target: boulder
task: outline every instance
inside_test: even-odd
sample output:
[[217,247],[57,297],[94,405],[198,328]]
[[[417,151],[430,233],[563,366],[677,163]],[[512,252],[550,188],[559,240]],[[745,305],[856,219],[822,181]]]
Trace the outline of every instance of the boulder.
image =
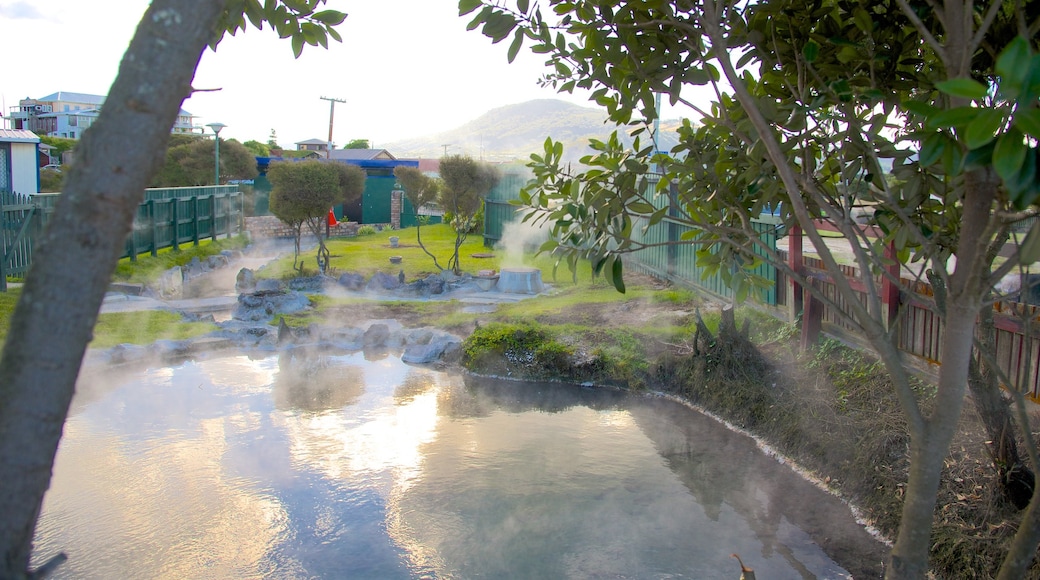
[[243,268],[237,273],[235,289],[239,293],[245,293],[255,291],[257,283],[254,271],[248,268]]
[[364,287],[365,281],[363,275],[356,273],[343,273],[338,280],[338,284],[351,291],[359,291]]
[[221,269],[228,266],[230,263],[228,257],[223,255],[211,255],[206,260],[205,265],[208,270],[214,270]]
[[274,279],[260,279],[256,281],[254,292],[281,292],[284,290],[284,286],[280,280]]
[[180,266],[176,266],[165,271],[160,277],[159,282],[159,293],[161,297],[168,297],[181,296],[184,288],[184,273]]
[[383,272],[377,272],[369,281],[366,287],[366,290],[375,292],[379,292],[389,290],[393,290],[399,287],[400,283],[397,277]]
[[381,323],[377,323],[370,326],[365,332],[363,336],[363,344],[367,347],[372,347],[385,346],[391,334],[389,326]]
[[310,300],[304,295],[296,291],[278,292],[262,291],[258,290],[250,294],[239,294],[238,303],[232,313],[232,319],[243,321],[264,321],[279,313],[288,314],[304,310],[310,306]]

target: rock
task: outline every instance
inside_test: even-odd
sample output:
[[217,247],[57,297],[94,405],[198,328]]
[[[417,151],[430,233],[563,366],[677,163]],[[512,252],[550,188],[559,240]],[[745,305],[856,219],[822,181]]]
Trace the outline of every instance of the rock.
[[237,293],[245,293],[255,291],[257,283],[253,270],[246,268],[241,268],[237,275],[235,288]]
[[378,292],[381,291],[397,289],[400,285],[397,277],[391,275],[383,272],[377,272],[369,281],[365,290]]
[[434,336],[433,329],[428,328],[409,329],[405,338],[405,343],[411,345],[424,345],[430,343]]
[[191,353],[190,341],[184,340],[159,340],[151,345],[150,349],[155,355],[164,359],[173,359],[186,356]]
[[238,303],[232,313],[232,319],[243,321],[260,321],[267,320],[277,313],[288,314],[304,310],[310,306],[310,300],[304,295],[296,291],[284,292],[272,292],[259,290],[250,294],[241,294],[238,299]]
[[280,317],[279,321],[277,343],[282,344],[287,341],[291,341],[295,338],[292,329],[288,326],[283,317]]
[[184,278],[188,279],[200,276],[206,272],[206,269],[197,256],[192,258],[188,264],[184,268]]
[[208,257],[205,263],[207,269],[212,270],[221,269],[228,266],[230,262],[227,256],[221,255],[213,255]]
[[150,356],[147,348],[143,346],[130,344],[121,344],[114,347],[109,350],[110,356],[110,361],[114,364],[120,364],[138,362],[145,360]]
[[288,287],[292,290],[303,292],[320,292],[324,286],[326,278],[320,275],[318,276],[295,278],[289,281]]
[[426,364],[438,360],[443,353],[446,345],[442,342],[436,342],[428,344],[409,345],[401,356],[401,360],[406,363],[413,364]]
[[327,344],[335,348],[346,350],[361,350],[364,346],[364,332],[357,328],[350,327],[331,329],[324,328],[320,330],[318,335],[321,343]]
[[159,293],[161,297],[170,297],[182,295],[184,286],[184,275],[183,270],[178,265],[166,271],[160,276],[159,283]]
[[388,338],[390,337],[390,330],[388,325],[380,323],[372,324],[365,332],[363,336],[363,343],[365,347],[378,346],[385,346]]
[[357,273],[343,273],[338,280],[338,284],[351,291],[358,291],[363,288],[365,281],[363,276]]
[[453,335],[442,333],[435,335],[427,344],[411,344],[407,346],[401,358],[403,362],[411,364],[427,364],[449,356],[453,356],[461,345],[460,339]]
[[256,286],[254,292],[280,292],[284,290],[284,286],[280,280],[274,279],[260,279],[256,281]]

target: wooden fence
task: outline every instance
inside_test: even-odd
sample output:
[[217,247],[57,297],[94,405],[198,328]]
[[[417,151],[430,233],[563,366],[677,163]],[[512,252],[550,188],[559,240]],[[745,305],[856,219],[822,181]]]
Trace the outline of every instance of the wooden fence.
[[[879,274],[873,282],[882,293],[886,312],[895,327],[898,346],[907,356],[911,365],[917,368],[933,368],[941,363],[943,324],[931,306],[931,286],[902,277],[900,285],[886,283]],[[996,361],[1010,383],[1022,389],[1030,399],[1040,402],[1040,307],[1025,304],[1001,302],[994,305]],[[629,264],[648,273],[725,298],[732,298],[733,294],[716,276],[704,278],[696,264],[693,247],[687,243],[640,250],[630,257]],[[822,293],[834,302],[835,306],[816,301],[824,331],[856,340],[855,329],[850,322],[851,310],[844,298],[839,295],[833,279],[820,260],[810,256],[800,256],[800,260],[789,262],[792,267],[803,272]],[[760,267],[758,273],[776,282],[772,289],[756,297],[761,304],[775,307],[785,316],[791,310],[801,312],[801,291],[795,282],[769,264]],[[665,221],[640,234],[640,240],[647,243],[675,242],[681,239],[685,227]],[[851,284],[862,304],[867,302],[866,284],[855,266],[842,266],[842,274]],[[757,225],[766,243],[776,244],[777,231],[765,223]],[[796,299],[796,305],[788,305],[788,289]],[[778,249],[777,253],[786,260],[789,252]]]
[[[132,232],[127,238],[124,252],[121,257],[128,257],[134,262],[141,253],[157,254],[158,250],[169,247],[176,249],[185,244],[196,245],[203,239],[240,233],[243,229],[243,197],[237,186],[220,186],[148,189],[136,212]],[[32,263],[33,247],[55,210],[61,194],[47,194],[27,195],[0,191],[0,251],[0,291],[6,291],[8,277],[24,277]]]

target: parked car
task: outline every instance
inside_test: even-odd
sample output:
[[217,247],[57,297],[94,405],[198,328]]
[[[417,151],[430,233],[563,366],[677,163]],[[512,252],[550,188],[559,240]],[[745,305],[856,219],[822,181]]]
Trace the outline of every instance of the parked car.
[[51,170],[59,172],[59,173],[62,172],[62,168],[60,165],[54,164],[49,164],[44,166],[40,169],[47,170]]

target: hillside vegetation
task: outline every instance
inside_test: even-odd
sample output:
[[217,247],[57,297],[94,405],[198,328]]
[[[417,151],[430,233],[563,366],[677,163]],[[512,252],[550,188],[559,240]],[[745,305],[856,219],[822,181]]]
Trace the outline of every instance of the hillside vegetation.
[[[606,139],[614,128],[606,122],[606,111],[599,108],[581,106],[555,99],[539,99],[492,109],[458,128],[432,135],[390,143],[385,147],[399,157],[440,157],[443,153],[445,144],[449,144],[448,153],[457,153],[492,161],[527,160],[531,153],[540,152],[547,137],[563,142],[565,147],[565,160],[574,162],[591,151],[588,146],[589,139]],[[673,120],[662,123],[660,148],[669,149],[677,143],[674,130],[679,122]]]

